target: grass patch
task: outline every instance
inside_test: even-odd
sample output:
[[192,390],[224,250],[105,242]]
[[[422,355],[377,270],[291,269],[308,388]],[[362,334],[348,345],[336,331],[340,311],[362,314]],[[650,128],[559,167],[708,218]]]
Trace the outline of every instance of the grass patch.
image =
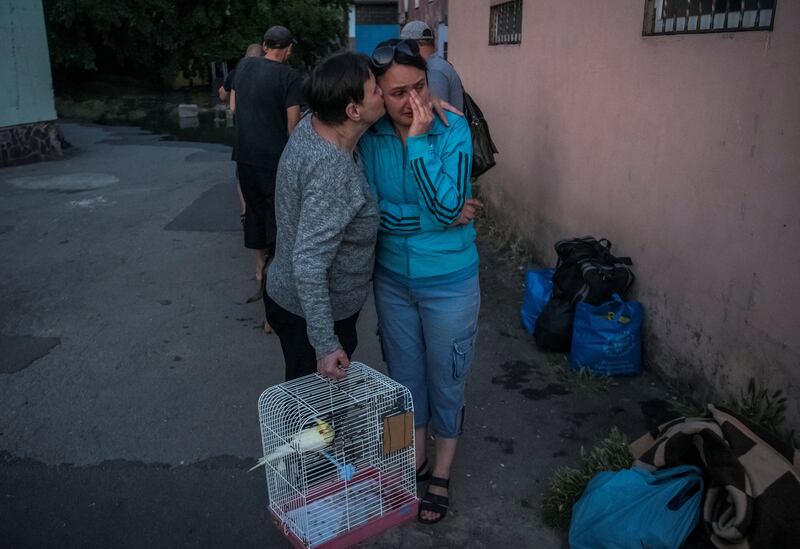
[[597,392],[608,392],[612,382],[612,377],[605,375],[599,375],[586,368],[582,368],[578,370],[571,368],[568,362],[567,357],[562,355],[559,359],[548,358],[548,364],[553,370],[558,380],[577,388]]
[[492,218],[485,214],[478,217],[478,231],[486,231],[490,240],[494,245],[498,253],[510,264],[518,267],[527,264],[532,255],[529,247],[524,239],[496,223]]
[[738,398],[734,398],[728,405],[732,409],[739,414],[766,429],[794,447],[799,447],[794,430],[784,428],[787,398],[782,389],[771,391],[758,383],[755,379],[751,378],[746,389],[741,389]]
[[628,468],[632,465],[633,459],[630,453],[628,439],[618,428],[614,427],[606,438],[602,440],[585,455],[581,449],[582,456],[577,468],[563,467],[557,470],[543,497],[542,508],[544,522],[551,527],[565,530],[569,527],[572,509],[574,505],[582,495],[588,482],[598,473],[604,471],[616,471]]
[[676,400],[671,401],[671,408],[675,411],[676,417],[684,417],[688,418],[693,417],[704,417],[708,415],[707,409],[706,408],[687,399],[679,396]]
[[473,180],[472,192],[474,197],[484,202],[485,208],[476,219],[476,229],[481,233],[488,235],[488,240],[492,242],[498,254],[516,268],[528,265],[535,255],[530,241],[508,226],[503,221],[492,215],[490,206],[481,195],[480,186]]
[[[799,447],[795,431],[783,427],[786,419],[787,399],[782,389],[772,391],[762,385],[751,377],[746,388],[740,389],[739,394],[726,400],[721,404],[740,415],[765,429],[796,448]],[[684,417],[710,417],[707,409],[685,399],[679,399],[671,404],[676,413]]]

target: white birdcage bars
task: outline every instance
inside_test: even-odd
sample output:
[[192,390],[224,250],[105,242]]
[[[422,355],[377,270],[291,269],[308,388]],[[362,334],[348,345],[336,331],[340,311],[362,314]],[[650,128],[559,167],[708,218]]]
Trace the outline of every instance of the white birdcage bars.
[[[360,363],[352,363],[345,380],[331,381],[316,374],[277,385],[266,390],[259,399],[259,413],[264,454],[268,455],[281,445],[288,444],[296,433],[315,424],[318,419],[329,423],[334,432],[333,441],[321,450],[295,453],[266,464],[270,511],[287,536],[291,532],[306,547],[317,547],[416,502],[416,492],[413,429],[408,446],[387,453],[383,452],[384,420],[390,416],[413,412],[413,402],[407,388]],[[353,467],[351,479],[341,472],[344,467]]]

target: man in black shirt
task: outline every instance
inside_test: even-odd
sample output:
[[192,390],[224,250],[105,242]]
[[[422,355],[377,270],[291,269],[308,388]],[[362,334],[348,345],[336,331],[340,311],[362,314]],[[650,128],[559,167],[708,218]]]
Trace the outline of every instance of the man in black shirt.
[[[224,79],[223,84],[218,88],[218,93],[221,102],[229,102],[229,108],[232,114],[235,110],[235,93],[232,88],[235,72],[235,68],[228,72]],[[250,44],[247,49],[244,57],[262,57],[264,54],[263,48],[261,44]],[[241,222],[244,223],[244,220],[246,207],[243,195],[241,189],[237,170],[235,178],[236,180],[237,196],[238,194],[241,210]]]
[[[225,102],[231,98],[231,110],[234,110],[232,95],[232,89],[235,72],[235,67],[228,72],[223,81],[223,84],[218,89],[218,94],[220,101]],[[250,44],[246,50],[244,57],[262,57],[264,54],[262,44]]]
[[232,159],[236,161],[242,191],[246,204],[244,227],[245,247],[256,251],[256,276],[263,289],[264,268],[274,254],[276,233],[274,203],[275,177],[279,159],[290,134],[299,120],[302,100],[302,89],[300,77],[286,62],[291,54],[294,39],[287,27],[273,26],[266,31],[263,42],[265,56],[256,58],[245,57],[237,65],[232,87],[235,99],[235,144]]

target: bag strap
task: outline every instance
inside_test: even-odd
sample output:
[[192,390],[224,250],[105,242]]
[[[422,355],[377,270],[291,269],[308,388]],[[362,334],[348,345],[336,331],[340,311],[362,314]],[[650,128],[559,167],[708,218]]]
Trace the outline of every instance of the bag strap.
[[671,511],[678,511],[685,505],[691,501],[698,492],[702,493],[704,484],[701,476],[694,479],[689,479],[683,486],[680,491],[671,498],[666,507]]

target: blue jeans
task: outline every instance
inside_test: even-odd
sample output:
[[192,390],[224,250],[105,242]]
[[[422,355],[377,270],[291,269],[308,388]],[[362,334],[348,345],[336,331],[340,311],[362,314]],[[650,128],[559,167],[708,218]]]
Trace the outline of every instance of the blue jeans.
[[479,280],[477,274],[464,281],[430,287],[411,289],[387,276],[376,273],[374,280],[374,291],[382,350],[391,377],[408,388],[413,398],[416,428],[426,427],[430,421],[433,432],[442,438],[456,438],[462,433],[465,382],[473,359],[480,302]]

